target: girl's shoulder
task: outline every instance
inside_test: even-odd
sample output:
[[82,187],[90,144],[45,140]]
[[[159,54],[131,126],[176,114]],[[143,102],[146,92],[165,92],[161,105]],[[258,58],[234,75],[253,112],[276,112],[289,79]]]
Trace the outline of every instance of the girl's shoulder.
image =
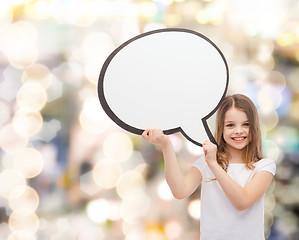
[[276,169],[276,165],[274,161],[272,159],[268,158],[264,158],[258,161],[254,164],[255,166],[254,172],[265,171],[267,171],[273,174],[274,175],[275,175]]

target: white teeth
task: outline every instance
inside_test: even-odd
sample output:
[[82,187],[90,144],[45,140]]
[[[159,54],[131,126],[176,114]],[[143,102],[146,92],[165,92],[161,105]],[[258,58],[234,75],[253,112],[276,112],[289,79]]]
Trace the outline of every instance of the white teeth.
[[244,137],[240,137],[238,138],[234,138],[232,139],[239,141],[237,140],[242,140],[246,138]]

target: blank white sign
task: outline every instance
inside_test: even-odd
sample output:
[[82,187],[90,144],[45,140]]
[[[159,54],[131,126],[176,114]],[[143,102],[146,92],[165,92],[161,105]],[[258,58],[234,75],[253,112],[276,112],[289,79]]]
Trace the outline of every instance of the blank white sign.
[[165,134],[180,132],[190,141],[200,146],[202,142],[208,139],[215,143],[215,139],[208,127],[206,120],[214,114],[226,94],[228,83],[228,68],[227,63],[221,51],[211,40],[199,33],[189,29],[168,28],[147,32],[130,39],[114,50],[106,60],[101,70],[98,85],[98,92],[101,105],[109,117],[122,128],[132,133],[141,134],[146,128],[161,128]]

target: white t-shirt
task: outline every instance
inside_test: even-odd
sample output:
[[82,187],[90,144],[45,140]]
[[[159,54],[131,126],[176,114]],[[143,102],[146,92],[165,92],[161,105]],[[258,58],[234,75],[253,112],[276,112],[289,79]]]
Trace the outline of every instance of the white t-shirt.
[[[237,210],[227,197],[219,184],[217,180],[211,181],[209,180],[216,178],[208,166],[205,160],[204,155],[192,164],[202,173],[201,192],[201,215],[200,222],[201,240],[264,240],[264,196],[259,199],[252,207],[243,211]],[[244,187],[252,178],[256,172],[263,171],[267,171],[275,175],[276,166],[272,159],[264,158],[254,164],[255,168],[252,170],[248,169],[245,164],[229,164],[227,172],[234,181]]]

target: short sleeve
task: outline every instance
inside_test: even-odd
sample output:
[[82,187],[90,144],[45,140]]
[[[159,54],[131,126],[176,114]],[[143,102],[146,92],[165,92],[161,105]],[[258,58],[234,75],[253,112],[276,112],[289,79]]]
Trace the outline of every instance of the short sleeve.
[[274,177],[276,170],[276,166],[275,162],[271,159],[267,158],[264,158],[257,162],[255,170],[255,172],[266,171],[270,172]]
[[198,169],[201,173],[203,176],[204,169],[206,168],[206,164],[205,159],[203,154],[201,157],[194,162],[192,166]]

